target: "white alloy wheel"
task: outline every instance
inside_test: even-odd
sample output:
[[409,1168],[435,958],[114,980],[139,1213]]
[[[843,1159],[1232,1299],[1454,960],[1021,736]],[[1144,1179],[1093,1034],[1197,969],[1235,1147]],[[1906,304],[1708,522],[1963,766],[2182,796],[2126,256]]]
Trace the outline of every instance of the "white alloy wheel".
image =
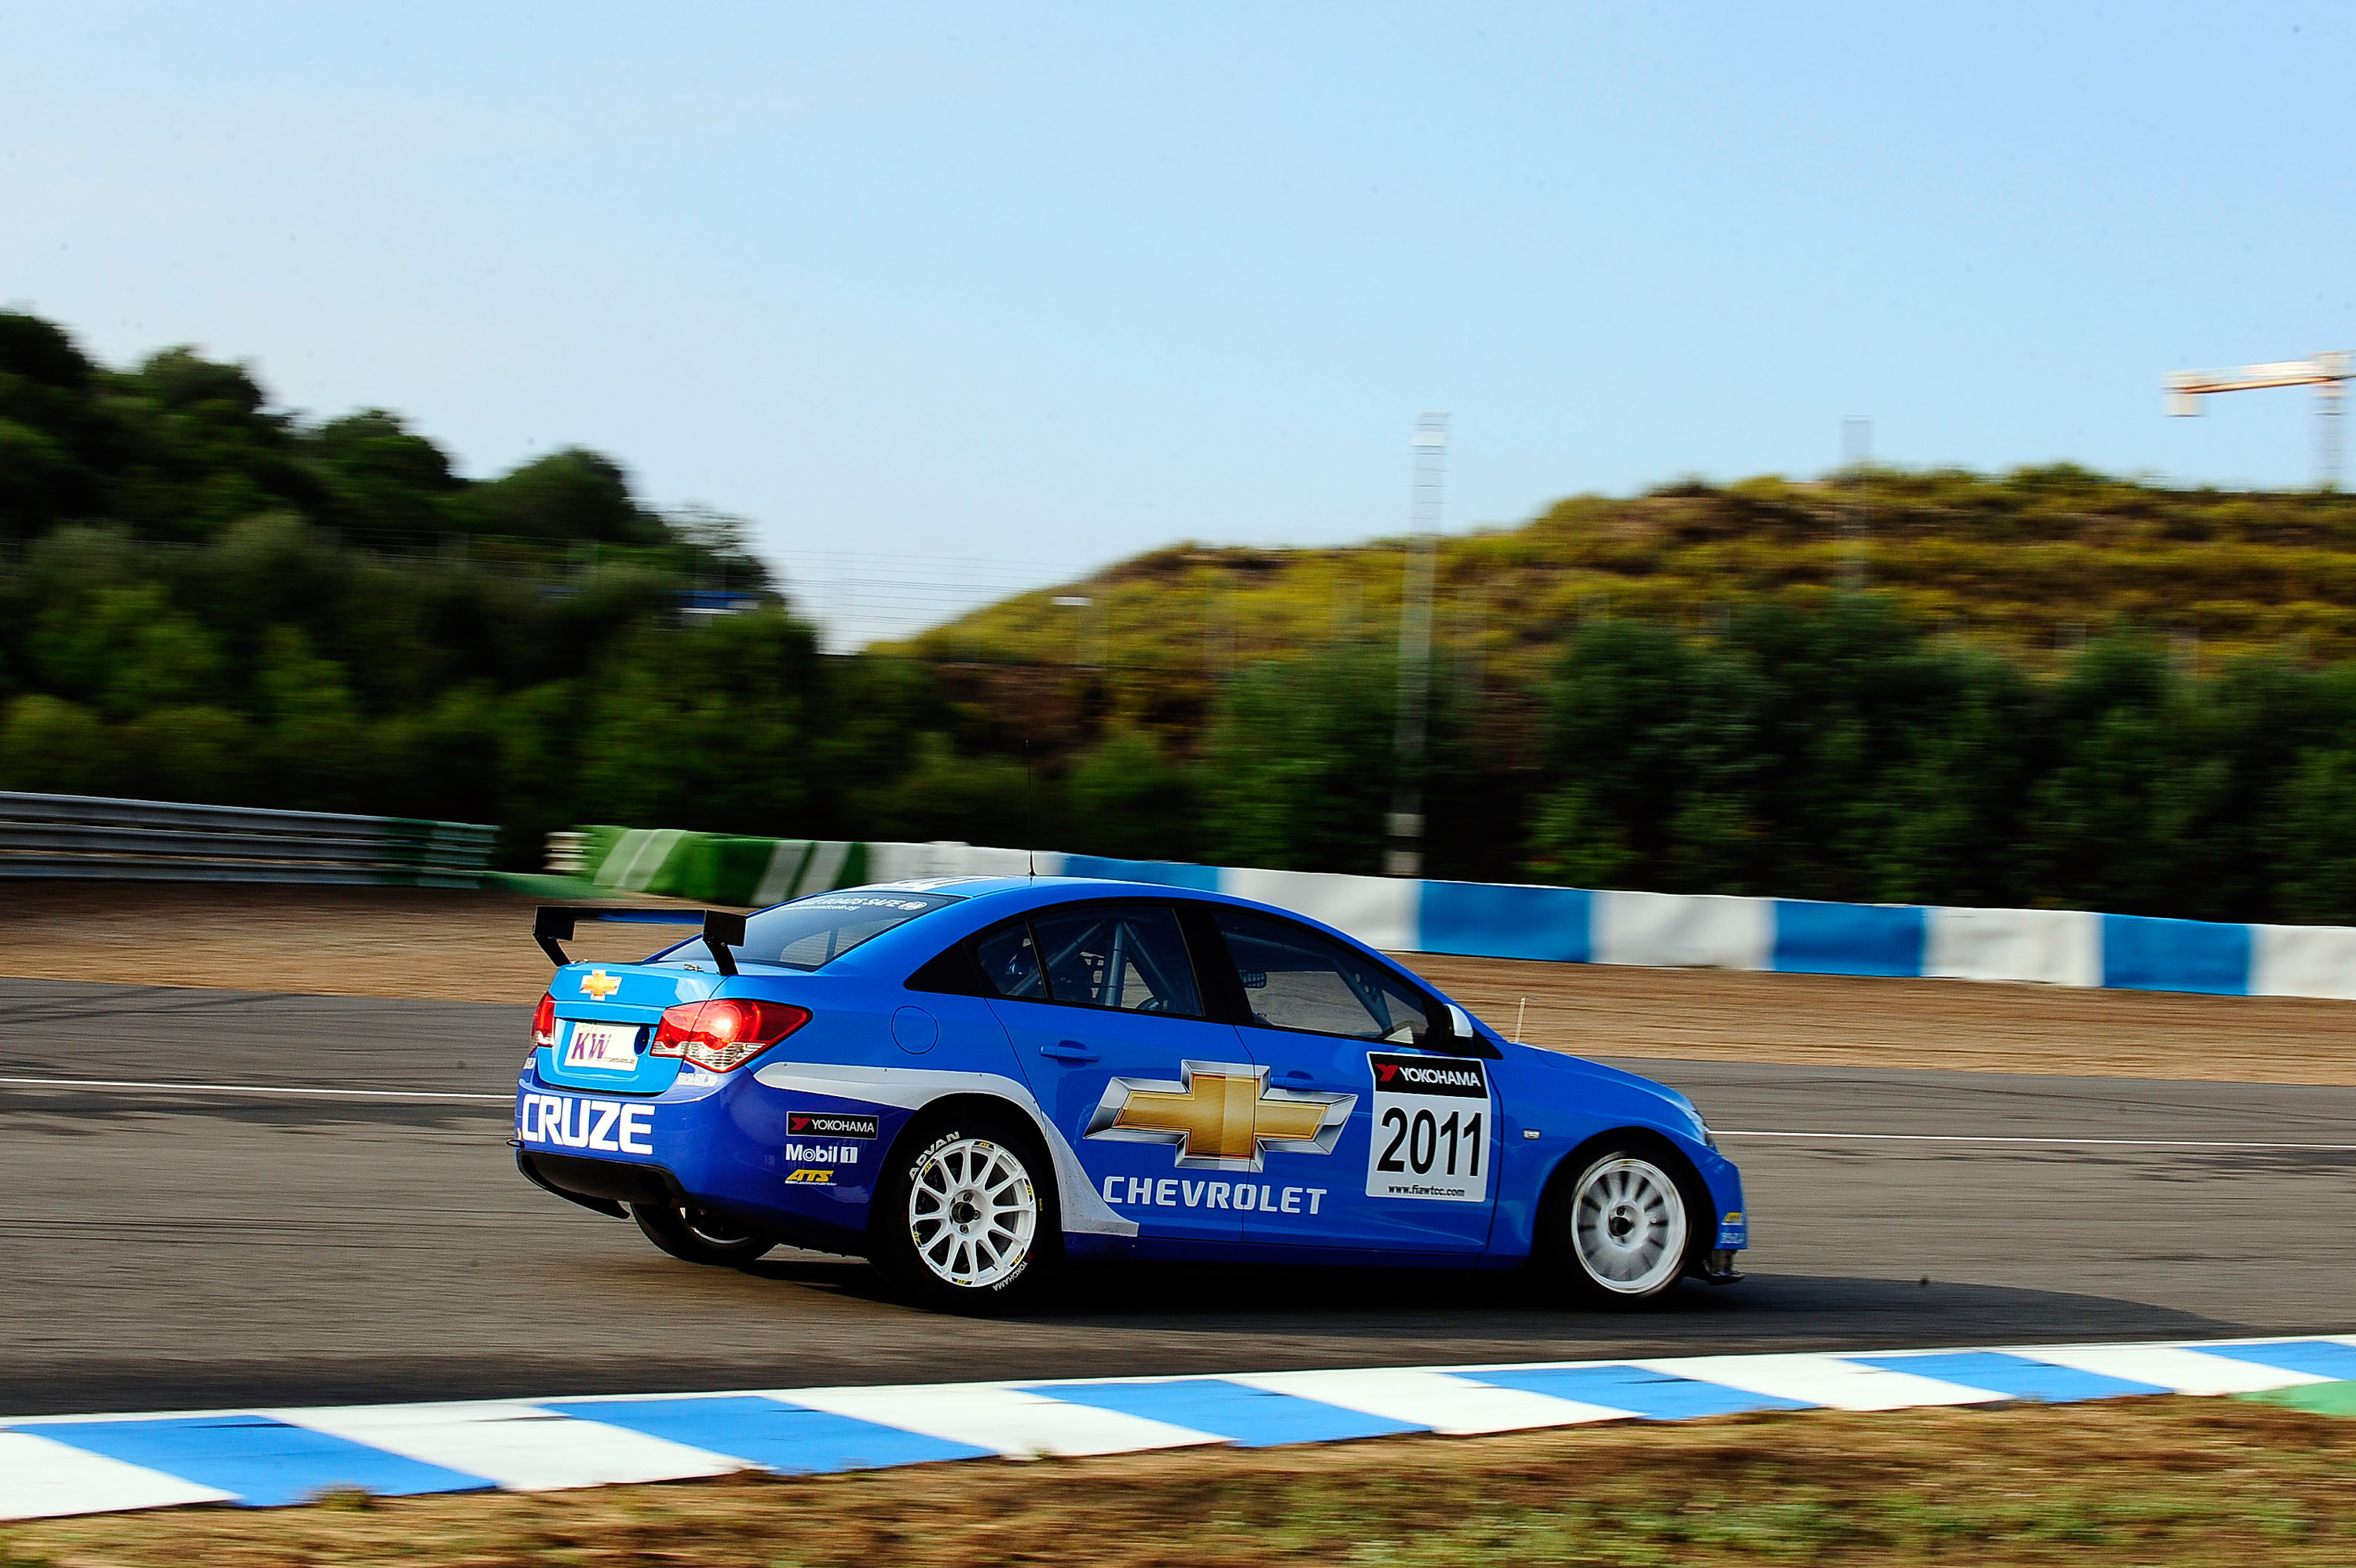
[[908,1226],[917,1258],[937,1280],[961,1290],[986,1290],[1013,1277],[1028,1260],[1039,1223],[1039,1202],[1030,1174],[1013,1150],[980,1137],[958,1137],[929,1151],[913,1174],[908,1195]]
[[1649,1295],[1674,1283],[1684,1265],[1687,1237],[1687,1204],[1676,1181],[1659,1167],[1642,1157],[1615,1154],[1595,1164],[1581,1177],[1571,1205],[1572,1249],[1583,1271],[1601,1289],[1627,1296]]

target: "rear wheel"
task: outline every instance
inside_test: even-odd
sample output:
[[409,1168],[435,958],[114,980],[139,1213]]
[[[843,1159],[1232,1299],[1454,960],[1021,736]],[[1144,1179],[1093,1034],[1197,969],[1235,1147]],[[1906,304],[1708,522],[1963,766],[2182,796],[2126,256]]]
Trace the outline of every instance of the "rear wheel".
[[740,1266],[758,1259],[776,1246],[776,1239],[695,1206],[630,1204],[631,1214],[643,1233],[660,1250],[683,1261],[716,1266]]
[[872,1238],[872,1259],[903,1294],[926,1306],[972,1314],[1001,1310],[1034,1288],[1059,1238],[1054,1193],[1045,1158],[1030,1129],[1001,1115],[980,1112],[945,1116],[916,1132],[908,1141],[916,1152],[890,1168],[877,1195]]
[[1537,1261],[1542,1272],[1567,1296],[1585,1305],[1627,1309],[1656,1301],[1674,1288],[1691,1264],[1696,1240],[1692,1187],[1673,1154],[1633,1138],[1590,1151],[1575,1173],[1568,1169],[1552,1183],[1541,1208]]

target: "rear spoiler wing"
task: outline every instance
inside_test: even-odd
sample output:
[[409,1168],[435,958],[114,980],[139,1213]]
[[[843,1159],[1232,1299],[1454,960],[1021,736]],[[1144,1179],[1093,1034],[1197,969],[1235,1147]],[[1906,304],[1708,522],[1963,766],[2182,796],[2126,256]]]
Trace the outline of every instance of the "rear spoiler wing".
[[614,908],[598,906],[543,905],[536,910],[532,933],[536,944],[560,967],[571,961],[560,944],[573,939],[580,918],[634,923],[700,925],[701,936],[722,975],[733,976],[739,972],[733,950],[745,942],[746,915],[714,910],[695,911],[674,908]]

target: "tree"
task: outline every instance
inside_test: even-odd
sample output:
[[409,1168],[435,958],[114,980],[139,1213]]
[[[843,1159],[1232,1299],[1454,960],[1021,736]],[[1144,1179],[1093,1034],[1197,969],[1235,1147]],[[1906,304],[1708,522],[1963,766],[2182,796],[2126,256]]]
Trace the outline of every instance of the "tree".
[[918,842],[949,839],[1014,848],[1035,847],[1041,815],[1037,793],[1044,786],[1019,762],[1011,758],[959,756],[946,735],[929,732],[914,738],[905,770],[885,795],[876,822],[877,836]]
[[155,709],[204,701],[220,695],[223,675],[220,648],[212,634],[193,616],[173,605],[164,585],[149,581],[101,587],[87,597],[51,603],[39,615],[27,644],[37,669],[49,688],[96,703],[113,718],[126,718]]
[[2304,752],[2274,797],[2265,836],[2276,870],[2276,917],[2290,922],[2344,924],[2356,923],[2356,749],[2331,746]]
[[88,399],[94,368],[60,328],[29,315],[0,311],[0,538],[29,539],[70,519],[90,516],[100,494],[98,476],[91,468],[96,441]]
[[0,720],[0,788],[43,793],[103,794],[116,787],[130,773],[103,722],[85,708],[37,692],[16,699]]
[[1547,736],[1526,866],[1532,877],[1585,886],[1650,885],[1664,874],[1676,837],[1674,825],[1698,771],[1707,768],[1695,722],[1714,677],[1696,649],[1671,629],[1635,622],[1599,621],[1580,629],[1565,650],[1547,698]]
[[454,505],[453,515],[472,532],[557,541],[585,540],[621,544],[657,545],[669,537],[660,518],[636,504],[626,474],[611,459],[582,448],[568,448],[522,465],[500,478],[473,486]]
[[454,526],[449,501],[466,486],[452,472],[447,455],[430,440],[412,432],[399,416],[373,408],[343,416],[305,433],[301,443],[325,475],[335,496],[337,521],[369,534],[432,537]]
[[1076,759],[1064,782],[1065,824],[1064,847],[1079,852],[1130,859],[1192,859],[1199,851],[1199,788],[1194,771],[1173,761],[1153,737],[1131,727],[1115,729]]
[[821,678],[811,629],[773,610],[715,618],[702,625],[660,632],[648,627],[609,647],[585,693],[575,800],[592,821],[640,823],[798,837],[809,793],[809,696]]
[[1373,873],[1379,870],[1394,772],[1395,665],[1388,656],[1360,646],[1344,646],[1298,657],[1258,664],[1237,673],[1216,703],[1205,744],[1205,829],[1209,853],[1228,864]]

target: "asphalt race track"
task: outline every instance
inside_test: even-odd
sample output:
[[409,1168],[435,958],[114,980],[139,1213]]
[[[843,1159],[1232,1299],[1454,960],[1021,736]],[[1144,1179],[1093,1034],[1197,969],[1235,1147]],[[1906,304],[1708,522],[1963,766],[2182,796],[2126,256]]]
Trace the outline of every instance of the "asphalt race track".
[[[2356,1205],[2356,1089],[1667,1061],[1627,1063],[1687,1090],[1719,1129],[1813,1136],[1725,1138],[1748,1177],[1756,1242],[1739,1287],[1685,1286],[1666,1309],[1629,1317],[1556,1310],[1511,1276],[1147,1270],[1083,1280],[1023,1318],[982,1322],[921,1315],[881,1299],[863,1264],[814,1254],[776,1253],[746,1274],[700,1268],[660,1256],[628,1225],[564,1205],[520,1180],[505,1143],[528,1008],[0,979],[0,1077],[231,1086],[160,1089],[0,1085],[0,1414],[1183,1371],[2345,1331],[2356,1327],[2345,1284],[2348,1222]],[[271,1086],[492,1095],[477,1101],[269,1094]]]

